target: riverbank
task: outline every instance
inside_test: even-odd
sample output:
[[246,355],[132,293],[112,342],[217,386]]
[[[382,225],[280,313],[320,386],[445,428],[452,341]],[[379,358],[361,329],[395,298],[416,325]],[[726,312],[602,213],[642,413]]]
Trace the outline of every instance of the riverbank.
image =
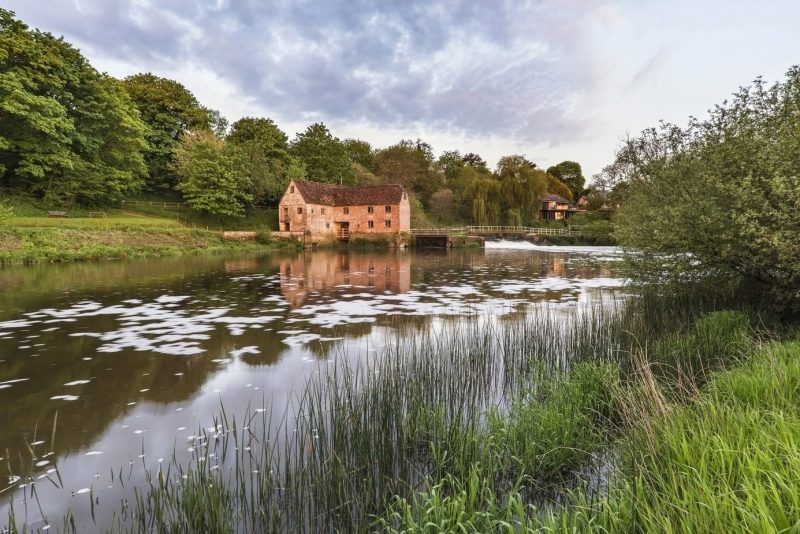
[[241,241],[225,240],[220,231],[185,228],[179,225],[167,225],[118,224],[113,226],[99,226],[79,225],[74,222],[64,226],[16,227],[0,228],[0,265],[30,264],[54,262],[98,261],[208,253],[219,253],[295,249],[298,245],[292,241],[272,239],[267,232],[254,241]]

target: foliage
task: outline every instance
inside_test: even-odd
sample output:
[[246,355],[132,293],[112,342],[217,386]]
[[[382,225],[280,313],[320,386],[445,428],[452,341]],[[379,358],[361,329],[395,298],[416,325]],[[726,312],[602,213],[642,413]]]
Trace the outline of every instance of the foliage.
[[4,201],[0,199],[0,226],[7,224],[9,218],[14,215],[14,209]]
[[373,159],[375,172],[389,183],[396,183],[401,185],[418,196],[424,206],[428,206],[431,196],[441,186],[441,178],[434,168],[434,159],[431,146],[420,140],[413,141],[404,139],[396,144],[376,152]]
[[558,195],[568,200],[572,199],[573,194],[569,187],[563,182],[554,176],[548,173],[546,177],[547,179],[547,192]]
[[779,307],[800,309],[800,212],[800,128],[800,67],[792,67],[783,82],[768,87],[760,80],[736,93],[731,100],[714,108],[706,120],[692,119],[686,128],[665,124],[644,131],[640,137],[627,140],[610,171],[626,185],[625,202],[619,211],[619,237],[622,243],[641,252],[635,259],[639,275],[647,279],[668,277],[683,281],[688,278],[714,276],[721,280],[740,281],[769,295]]
[[584,189],[585,181],[580,164],[573,161],[564,161],[547,169],[547,173],[555,177],[567,186],[570,191],[570,195],[561,195],[573,201],[577,201]]
[[349,185],[355,185],[355,177],[345,145],[338,138],[334,137],[323,123],[316,123],[311,125],[303,132],[297,134],[290,146],[289,152],[305,165],[305,174],[308,179],[313,181]]
[[248,163],[246,157],[237,147],[227,144],[207,130],[182,136],[175,150],[173,167],[179,179],[177,188],[183,195],[188,205],[196,210],[219,216],[243,217],[247,203],[252,202],[251,183],[248,174]]
[[227,138],[228,143],[240,149],[247,158],[250,183],[250,192],[256,204],[268,203],[274,205],[283,194],[290,181],[304,177],[304,170],[302,164],[288,152],[288,138],[271,119],[246,117],[234,122]]
[[436,162],[437,167],[442,174],[445,183],[447,183],[457,179],[465,165],[464,157],[456,150],[449,151],[444,151],[439,157]]
[[202,106],[188,89],[177,81],[159,77],[151,73],[142,73],[126,77],[123,82],[125,88],[138,109],[142,119],[147,126],[146,138],[148,146],[145,155],[148,173],[147,188],[152,191],[163,191],[171,189],[177,184],[177,178],[172,164],[173,151],[182,135],[186,132],[209,129],[216,125],[218,132],[221,127],[220,122],[222,118]]
[[0,9],[0,117],[3,127],[0,137],[0,174],[4,183],[59,204],[110,202],[138,189],[145,171],[142,155],[145,146],[144,127],[134,106],[115,80],[94,70],[79,52],[63,40],[37,30],[31,30],[8,11]]
[[496,174],[499,180],[499,186],[500,204],[503,210],[502,223],[510,225],[528,225],[538,218],[538,214],[542,199],[547,192],[547,175],[523,157],[518,155],[502,157],[497,166]]
[[351,162],[360,166],[370,172],[374,171],[373,158],[374,152],[369,142],[359,139],[347,139],[343,141],[345,149]]

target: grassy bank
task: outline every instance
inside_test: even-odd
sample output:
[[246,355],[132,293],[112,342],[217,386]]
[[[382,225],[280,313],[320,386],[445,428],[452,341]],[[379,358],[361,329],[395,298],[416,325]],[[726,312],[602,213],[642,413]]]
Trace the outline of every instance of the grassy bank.
[[143,225],[121,224],[110,225],[106,222],[85,224],[81,221],[72,221],[64,225],[32,227],[10,227],[0,228],[0,264],[5,265],[53,262],[91,261],[206,253],[215,253],[277,249],[294,247],[293,243],[273,240],[268,237],[255,241],[240,242],[223,240],[221,232],[186,228],[179,226],[148,224]]
[[[791,453],[791,442],[794,420],[782,413],[794,392],[794,372],[772,377],[767,371],[781,362],[800,368],[798,345],[761,347],[758,318],[739,312],[700,312],[725,305],[692,297],[640,297],[624,307],[603,306],[587,309],[541,309],[526,316],[493,323],[474,321],[447,323],[438,331],[401,330],[378,361],[350,367],[336,363],[312,380],[287,411],[266,409],[237,418],[222,413],[211,431],[201,430],[189,461],[175,457],[136,491],[135,498],[105,522],[95,524],[81,517],[76,524],[117,531],[252,531],[363,532],[376,530],[416,532],[462,531],[473,532],[544,528],[554,530],[602,526],[612,531],[647,530],[671,513],[715,506],[716,491],[730,491],[719,483],[751,484],[761,499],[772,499],[766,510],[777,514],[771,479],[762,475]],[[731,453],[760,431],[779,440],[745,457]],[[712,478],[692,480],[707,493],[685,494],[689,481],[674,482],[697,471]],[[734,423],[746,415],[752,423],[742,436]],[[733,468],[752,457],[753,463],[738,472]],[[118,503],[94,503],[93,511],[101,505],[115,510]],[[793,460],[775,469],[788,474]],[[720,515],[719,524],[729,524],[733,516]],[[652,506],[646,518],[639,513],[642,505]],[[740,492],[726,497],[735,505]]]
[[[0,265],[53,262],[90,261],[184,255],[210,252],[215,253],[295,248],[297,243],[270,239],[269,231],[263,231],[276,216],[275,210],[257,211],[235,221],[207,219],[165,202],[143,203],[125,207],[89,208],[75,208],[66,210],[68,217],[50,217],[46,214],[51,208],[32,198],[18,195],[6,197],[5,203],[12,209],[12,214],[0,220]],[[227,241],[222,239],[221,231],[241,228],[260,231],[257,241]]]

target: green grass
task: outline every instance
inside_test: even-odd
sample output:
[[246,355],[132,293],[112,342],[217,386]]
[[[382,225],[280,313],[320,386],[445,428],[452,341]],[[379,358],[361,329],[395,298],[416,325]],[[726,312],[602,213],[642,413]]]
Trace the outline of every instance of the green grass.
[[13,217],[8,219],[7,226],[15,228],[33,228],[48,227],[93,230],[128,228],[142,228],[146,227],[167,228],[186,228],[184,224],[179,221],[159,217],[145,216],[119,212],[110,212],[108,217],[101,217],[97,218],[83,217],[56,218],[50,217]]
[[61,227],[13,227],[0,229],[0,265],[45,263],[54,262],[91,261],[184,255],[188,254],[238,252],[296,248],[297,242],[273,240],[269,237],[252,241],[224,241],[220,232],[176,227],[119,225],[106,227],[85,228]]

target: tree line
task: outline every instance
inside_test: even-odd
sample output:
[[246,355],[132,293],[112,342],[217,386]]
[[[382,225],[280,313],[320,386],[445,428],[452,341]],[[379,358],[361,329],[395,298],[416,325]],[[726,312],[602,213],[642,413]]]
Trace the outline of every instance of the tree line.
[[81,53],[63,39],[28,27],[9,11],[0,9],[0,186],[25,191],[53,205],[104,205],[141,192],[169,197],[179,195],[192,209],[220,216],[241,216],[254,205],[275,205],[292,178],[349,185],[400,184],[410,192],[418,223],[433,222],[526,225],[537,219],[541,197],[550,192],[574,201],[586,191],[580,164],[569,160],[544,170],[521,155],[504,156],[492,170],[480,155],[452,150],[435,157],[431,145],[421,140],[404,140],[385,148],[374,148],[365,140],[336,138],[323,123],[314,123],[291,139],[269,118],[247,116],[231,124],[217,111],[206,107],[181,83],[144,72],[119,80],[94,69]]

